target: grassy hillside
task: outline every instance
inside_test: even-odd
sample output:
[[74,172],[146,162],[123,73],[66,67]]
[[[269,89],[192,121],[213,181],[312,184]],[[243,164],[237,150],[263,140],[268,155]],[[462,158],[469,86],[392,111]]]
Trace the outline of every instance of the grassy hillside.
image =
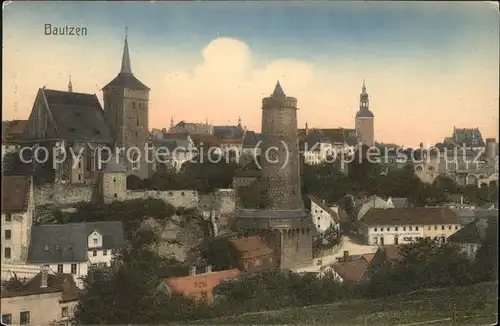
[[442,319],[451,318],[454,311],[457,318],[455,324],[483,325],[496,323],[497,316],[480,316],[473,318],[463,318],[468,316],[497,313],[497,307],[498,295],[496,283],[484,283],[461,288],[450,288],[431,290],[425,290],[403,295],[392,296],[384,299],[368,300],[345,301],[327,305],[246,314],[233,317],[225,317],[205,321],[210,325],[231,324],[276,325],[283,324],[368,325],[396,325],[417,323],[429,321],[434,321],[432,325],[452,325],[452,320],[437,321]]

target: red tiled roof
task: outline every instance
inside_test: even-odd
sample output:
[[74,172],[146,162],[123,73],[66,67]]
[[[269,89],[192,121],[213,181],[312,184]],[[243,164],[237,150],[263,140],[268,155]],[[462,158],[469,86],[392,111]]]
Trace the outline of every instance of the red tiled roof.
[[2,190],[1,212],[25,212],[28,207],[28,203],[30,188],[30,177],[24,176],[2,176]]
[[453,211],[448,208],[438,207],[419,207],[417,208],[390,208],[386,209],[380,208],[371,208],[362,219],[361,222],[367,225],[375,226],[376,225],[431,225],[454,224],[459,224],[458,217]]
[[375,257],[375,253],[370,253],[368,254],[362,254],[362,258],[365,259],[368,264],[370,264],[374,257]]
[[268,245],[262,237],[256,236],[250,236],[252,237],[240,238],[230,240],[231,245],[242,255],[242,259],[250,259],[272,254],[275,253]]
[[239,269],[233,269],[229,270],[220,271],[180,277],[172,277],[167,279],[166,282],[169,288],[173,292],[188,295],[194,295],[206,292],[209,297],[211,297],[213,289],[226,279],[233,279],[239,277],[241,273]]

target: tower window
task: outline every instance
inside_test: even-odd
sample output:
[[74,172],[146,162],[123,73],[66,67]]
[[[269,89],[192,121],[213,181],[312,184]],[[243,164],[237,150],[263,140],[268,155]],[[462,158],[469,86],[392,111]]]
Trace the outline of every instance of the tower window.
[[137,116],[136,121],[137,126],[139,126],[139,116],[138,118]]
[[135,111],[136,107],[136,103],[134,102],[132,102],[132,107]]

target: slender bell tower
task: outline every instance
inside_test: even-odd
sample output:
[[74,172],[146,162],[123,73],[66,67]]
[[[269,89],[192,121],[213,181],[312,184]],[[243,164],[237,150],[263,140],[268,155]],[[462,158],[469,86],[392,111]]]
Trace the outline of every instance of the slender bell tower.
[[366,90],[365,82],[363,80],[362,91],[360,97],[360,102],[359,109],[356,115],[355,121],[356,131],[358,142],[370,147],[375,145],[374,136],[374,114],[370,111],[369,106],[369,96]]
[[282,269],[291,269],[299,267],[309,266],[312,262],[312,220],[308,211],[304,209],[301,192],[299,165],[297,122],[297,99],[286,95],[278,81],[273,93],[262,100],[262,144],[260,168],[261,176],[260,180],[261,188],[266,190],[268,206],[264,209],[246,209],[238,211],[236,219],[236,225],[244,235],[259,235],[265,238],[269,245],[274,249],[277,261]]

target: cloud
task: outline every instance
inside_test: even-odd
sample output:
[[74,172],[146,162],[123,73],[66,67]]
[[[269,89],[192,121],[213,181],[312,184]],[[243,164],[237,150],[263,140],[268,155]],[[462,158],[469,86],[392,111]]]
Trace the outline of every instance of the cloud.
[[234,124],[239,116],[253,120],[260,115],[260,102],[262,98],[272,93],[275,84],[278,79],[288,94],[295,96],[305,92],[311,85],[314,79],[314,65],[308,62],[287,58],[273,60],[260,67],[255,67],[256,63],[252,59],[252,54],[250,49],[244,42],[229,38],[219,38],[210,42],[202,51],[202,62],[191,71],[177,71],[167,75],[165,85],[166,92],[160,101],[172,109],[172,115],[177,116],[181,119],[203,122],[207,118],[218,123],[230,122]]

